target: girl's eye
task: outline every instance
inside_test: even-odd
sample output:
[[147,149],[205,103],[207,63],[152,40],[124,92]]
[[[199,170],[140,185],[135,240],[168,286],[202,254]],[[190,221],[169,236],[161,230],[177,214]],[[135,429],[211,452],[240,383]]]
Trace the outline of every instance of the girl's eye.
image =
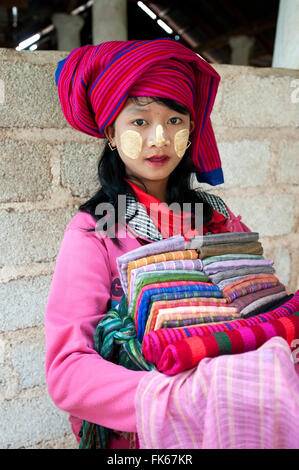
[[133,124],[137,123],[135,124],[140,127],[141,125],[142,127],[142,123],[146,121],[143,119],[136,119],[133,123]]
[[[177,124],[181,122],[182,121],[181,119],[177,117],[172,117],[174,118],[170,118],[171,123],[173,124]],[[175,121],[177,122],[174,122]]]

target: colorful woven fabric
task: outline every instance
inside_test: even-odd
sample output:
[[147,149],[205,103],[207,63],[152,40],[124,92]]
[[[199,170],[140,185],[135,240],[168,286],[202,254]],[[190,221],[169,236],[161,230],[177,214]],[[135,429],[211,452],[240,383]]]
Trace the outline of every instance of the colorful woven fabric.
[[165,349],[168,345],[171,345],[191,337],[199,337],[208,336],[213,333],[230,331],[242,327],[249,327],[282,317],[288,316],[298,311],[299,311],[299,289],[294,295],[292,299],[288,301],[273,311],[258,315],[245,319],[238,319],[227,322],[208,325],[201,325],[193,327],[184,328],[162,329],[155,331],[151,331],[143,337],[142,353],[147,360],[157,365]]
[[201,271],[182,270],[178,271],[168,270],[159,271],[139,273],[135,281],[135,284],[131,290],[132,294],[131,296],[132,300],[128,305],[132,305],[132,304],[138,295],[138,293],[142,287],[148,284],[163,282],[178,281],[183,280],[194,281],[198,281],[212,284],[207,276]]
[[165,302],[186,300],[189,301],[189,300],[216,301],[220,301],[226,304],[226,300],[223,298],[223,294],[221,290],[216,286],[218,290],[198,290],[190,289],[186,291],[173,291],[165,293],[166,292],[160,292],[150,295],[147,304],[148,311],[150,316],[153,307],[156,302]]
[[[226,305],[226,300],[223,298],[196,297],[195,297],[191,298],[186,298],[169,300],[159,301],[154,301],[151,306],[147,320],[145,328],[144,334],[148,333],[148,331],[152,330],[155,322],[156,317],[161,309],[182,307],[193,306],[213,306],[217,307]],[[238,311],[236,308],[236,312]]]
[[269,339],[276,336],[282,337],[291,345],[293,340],[299,337],[299,312],[291,315],[273,320],[257,325],[235,329],[231,331],[214,333],[201,337],[191,337],[183,341],[168,345],[165,349],[157,365],[158,370],[168,375],[174,375],[196,366],[204,357],[214,357],[224,354],[236,354],[254,350],[261,346]]
[[199,259],[203,259],[212,256],[227,254],[248,254],[263,255],[263,248],[260,242],[248,242],[246,243],[230,243],[210,245],[199,247],[197,250]]
[[250,276],[254,276],[257,280],[261,280],[269,276],[270,276],[274,275],[271,273],[261,272],[259,273],[242,275],[233,277],[231,278],[225,279],[217,283],[217,284],[222,291],[226,288],[230,287],[239,281],[243,281],[239,283],[241,284],[243,282],[247,281]]
[[273,337],[256,350],[241,354],[225,355],[201,361],[197,367],[172,377],[153,371],[147,373],[139,383],[135,398],[135,404],[138,436],[141,449],[298,449],[299,435],[299,387],[298,366],[292,358],[291,349],[282,337]]
[[190,288],[194,287],[200,288],[204,290],[214,289],[214,285],[199,281],[179,280],[176,281],[162,282],[154,283],[147,285],[143,286],[137,293],[137,295],[132,304],[131,308],[129,310],[131,317],[135,319],[135,324],[139,341],[140,339],[140,332],[142,328],[144,330],[146,322],[149,312],[147,303],[142,300],[147,291],[156,291],[162,289],[169,289]]
[[240,318],[240,315],[235,308],[231,308],[227,306],[222,307],[220,306],[187,306],[185,307],[180,307],[159,309],[158,313],[151,329],[156,330],[162,328],[164,321],[171,320],[180,320],[186,318],[204,318],[205,316],[222,315],[222,317],[230,317],[229,320],[233,314]]
[[258,274],[254,275],[251,275],[246,277],[245,283],[243,279],[234,282],[230,284],[223,289],[222,289],[224,293],[229,292],[231,288],[243,285],[246,285],[246,283],[250,284],[251,282],[260,281],[266,281],[264,282],[271,281],[275,281],[279,282],[279,279],[274,275],[268,275]]
[[231,306],[235,307],[241,312],[246,306],[251,304],[256,300],[269,295],[275,294],[279,292],[285,291],[285,286],[281,283],[280,283],[276,286],[271,288],[258,291],[237,298],[230,303]]
[[183,328],[185,327],[196,326],[200,324],[204,324],[217,323],[221,322],[228,321],[240,318],[240,314],[225,315],[211,314],[210,315],[206,314],[207,315],[202,315],[191,318],[185,318],[173,320],[168,320],[163,323],[162,328]]
[[214,185],[223,183],[223,177],[220,158],[211,122],[210,117],[220,80],[219,74],[205,61],[187,47],[170,38],[152,40],[118,41],[107,42],[97,45],[88,45],[74,49],[66,58],[59,62],[55,76],[62,109],[65,117],[71,126],[80,131],[98,138],[105,138],[104,129],[114,122],[129,96],[154,96],[172,99],[184,104],[188,109],[195,123],[195,128],[192,135],[191,157],[198,181],[202,181]]
[[[132,370],[145,370],[150,371],[155,369],[155,366],[146,362],[142,354],[140,344],[136,338],[136,332],[134,324],[128,315],[127,308],[127,301],[124,295],[119,304],[108,312],[100,321],[95,331],[94,338],[94,342],[95,350],[105,359]],[[101,449],[108,448],[109,438],[114,431],[105,427],[83,420],[81,431],[82,436],[79,447],[81,449]],[[123,434],[132,441],[135,438],[134,433],[116,433]]]
[[223,295],[219,288],[213,285],[204,285],[201,283],[192,282],[191,284],[187,281],[182,281],[177,283],[175,286],[161,287],[161,283],[158,288],[143,288],[144,292],[141,293],[140,302],[137,308],[138,313],[138,317],[137,322],[135,319],[135,325],[137,330],[137,338],[141,343],[143,336],[143,332],[145,328],[146,323],[151,304],[152,296],[166,294],[172,294],[185,293],[187,297],[194,293],[196,291],[200,293],[200,296],[218,297],[222,297]]
[[202,271],[202,261],[199,259],[192,260],[188,260],[182,259],[184,260],[164,261],[158,263],[154,263],[137,268],[131,270],[131,277],[130,282],[128,286],[128,298],[130,303],[132,299],[132,290],[130,286],[135,284],[136,277],[139,273],[143,272],[147,272],[169,270],[178,271],[183,270],[187,270]]
[[124,254],[116,259],[117,268],[120,276],[120,281],[124,292],[127,296],[128,289],[127,270],[128,263],[132,261],[138,259],[160,253],[165,252],[178,251],[185,250],[187,244],[183,236],[175,236],[167,239],[162,240],[151,243],[141,246],[136,249]]
[[232,283],[235,285],[225,287],[222,291],[225,298],[228,304],[238,297],[246,295],[250,293],[269,288],[279,285],[279,279],[274,276],[271,279],[270,275],[268,281],[266,276],[258,280],[259,279],[249,281],[243,280]]
[[137,259],[129,262],[127,268],[127,273],[128,293],[128,298],[130,295],[130,286],[129,282],[131,274],[131,270],[147,265],[154,263],[158,263],[163,261],[176,260],[194,260],[198,258],[198,254],[197,254],[196,250],[183,250],[177,251],[165,252]]

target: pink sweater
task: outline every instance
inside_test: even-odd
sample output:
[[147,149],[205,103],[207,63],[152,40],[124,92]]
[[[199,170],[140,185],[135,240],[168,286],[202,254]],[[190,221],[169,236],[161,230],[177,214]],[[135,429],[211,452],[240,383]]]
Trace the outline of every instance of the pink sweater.
[[[118,249],[110,238],[101,239],[96,232],[87,232],[80,229],[95,227],[96,223],[91,215],[79,211],[69,223],[65,231],[58,255],[48,298],[45,315],[46,357],[46,376],[48,391],[56,406],[70,414],[70,423],[79,443],[78,435],[83,419],[120,431],[136,432],[136,416],[134,404],[135,393],[140,380],[148,372],[140,371],[132,371],[102,359],[94,349],[94,332],[99,320],[109,309],[111,300],[119,301],[123,293],[119,280],[116,258],[140,246],[142,241],[128,236],[121,240],[122,246]],[[227,224],[229,231],[250,231],[246,226],[231,214],[231,218]],[[109,448],[128,448],[128,441],[124,438],[111,438]]]

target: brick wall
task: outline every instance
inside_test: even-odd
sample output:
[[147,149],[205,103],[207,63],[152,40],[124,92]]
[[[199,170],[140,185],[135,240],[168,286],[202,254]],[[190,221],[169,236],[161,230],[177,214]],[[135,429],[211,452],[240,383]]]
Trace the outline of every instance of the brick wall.
[[[71,432],[66,414],[55,407],[47,394],[44,375],[44,342],[43,317],[55,261],[65,228],[80,204],[97,189],[96,164],[102,149],[102,142],[71,129],[63,117],[58,99],[54,78],[57,61],[65,57],[68,53],[54,51],[34,52],[17,52],[0,48],[0,139],[2,163],[0,170],[1,191],[0,202],[0,448],[74,448],[76,444]],[[292,293],[299,285],[298,195],[299,171],[298,155],[299,97],[299,71],[276,69],[259,69],[235,66],[216,65],[222,79],[212,116],[215,132],[223,162],[226,183],[214,189],[202,184],[203,189],[220,195],[251,229],[259,232],[267,258],[274,259],[277,275]]]

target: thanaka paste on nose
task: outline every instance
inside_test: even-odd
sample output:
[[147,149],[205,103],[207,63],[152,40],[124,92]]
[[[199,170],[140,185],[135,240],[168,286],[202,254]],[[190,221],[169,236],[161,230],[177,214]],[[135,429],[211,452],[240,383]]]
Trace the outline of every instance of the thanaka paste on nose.
[[185,153],[187,147],[189,135],[189,129],[182,129],[176,133],[174,139],[174,148],[176,153],[179,158],[182,158]]
[[129,158],[133,159],[137,159],[139,157],[142,147],[142,139],[141,135],[137,132],[132,130],[128,130],[121,134],[120,139],[120,145],[121,149],[125,155]]

